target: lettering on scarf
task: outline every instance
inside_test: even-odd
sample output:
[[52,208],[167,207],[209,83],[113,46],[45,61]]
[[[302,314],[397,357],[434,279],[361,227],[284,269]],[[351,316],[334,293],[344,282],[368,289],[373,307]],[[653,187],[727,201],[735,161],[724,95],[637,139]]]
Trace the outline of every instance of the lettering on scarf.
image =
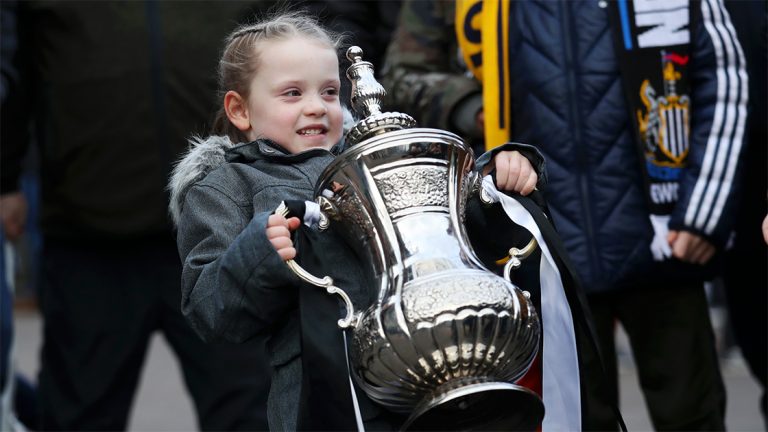
[[688,6],[688,0],[634,0],[635,24],[638,28],[650,27],[650,29],[640,32],[637,37],[637,44],[641,48],[686,44],[690,42],[689,22],[690,18]]

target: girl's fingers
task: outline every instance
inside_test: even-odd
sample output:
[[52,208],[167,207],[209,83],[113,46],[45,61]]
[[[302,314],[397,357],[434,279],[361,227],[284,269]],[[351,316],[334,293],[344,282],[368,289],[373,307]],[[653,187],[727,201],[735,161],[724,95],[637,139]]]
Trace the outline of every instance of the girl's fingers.
[[271,229],[273,232],[282,234],[284,233],[278,229],[284,228],[286,232],[292,231],[296,230],[299,226],[301,222],[297,217],[292,217],[287,219],[281,215],[275,215],[270,216],[268,220],[267,227],[267,232],[269,233]]
[[270,241],[272,245],[280,256],[282,260],[286,260],[294,258],[296,254],[296,252],[290,237],[286,236],[280,236],[282,237],[271,238]]
[[516,181],[512,190],[523,195],[527,195],[524,193],[526,185],[533,171],[531,167],[527,164],[521,163],[520,165],[519,174],[515,180]]
[[499,190],[504,190],[507,183],[507,179],[510,167],[509,166],[509,160],[505,156],[504,152],[498,154],[495,158],[496,181],[496,185]]
[[277,252],[280,257],[283,261],[286,261],[295,258],[296,254],[296,252],[295,248],[291,247],[290,248],[278,249]]
[[496,171],[496,184],[498,189],[504,191],[511,191],[526,195],[530,194],[535,188],[538,181],[538,176],[530,161],[517,151],[505,151],[498,153],[494,159]]
[[285,261],[295,258],[296,252],[291,237],[291,232],[297,229],[301,223],[298,218],[292,217],[287,219],[281,215],[275,214],[269,216],[267,224],[266,235],[282,260]]
[[526,196],[534,191],[538,182],[538,177],[536,173],[532,172],[525,183],[520,193],[521,195]]
[[293,244],[290,238],[291,237],[278,237],[270,239],[270,243],[278,250],[293,247]]
[[286,237],[290,238],[290,233],[289,229],[285,226],[281,226],[271,226],[266,229],[266,234],[268,239],[272,239],[280,237]]
[[285,217],[281,215],[277,214],[273,214],[269,216],[267,223],[267,228],[279,226],[283,226],[287,227],[287,221]]
[[301,221],[296,217],[292,217],[287,220],[288,228],[290,231],[294,231],[298,228],[301,223]]
[[507,175],[506,190],[518,191],[517,187],[521,176],[522,176],[522,169],[523,169],[519,153],[514,152],[509,155],[508,163],[509,169]]

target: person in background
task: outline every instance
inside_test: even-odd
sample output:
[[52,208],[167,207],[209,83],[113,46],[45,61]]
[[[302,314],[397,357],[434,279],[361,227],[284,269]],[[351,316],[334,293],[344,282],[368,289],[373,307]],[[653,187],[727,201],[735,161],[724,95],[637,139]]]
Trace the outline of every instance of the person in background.
[[766,376],[768,372],[768,316],[765,312],[768,304],[768,273],[765,268],[768,261],[768,230],[768,209],[766,164],[768,160],[768,133],[766,104],[768,100],[768,3],[760,1],[735,1],[725,0],[725,5],[732,19],[735,31],[743,48],[749,80],[749,102],[745,133],[746,141],[741,172],[742,182],[742,195],[738,205],[732,245],[727,252],[722,280],[728,307],[728,314],[736,342],[753,375],[761,386],[762,392],[759,404],[764,420],[768,422],[766,387]]
[[181,316],[180,265],[167,209],[166,180],[176,156],[186,148],[189,135],[205,130],[214,112],[215,62],[223,35],[258,12],[271,6],[271,2],[210,2],[178,3],[148,1],[126,2],[58,2],[28,1],[18,3],[18,51],[11,60],[20,72],[21,84],[11,84],[12,98],[2,99],[2,207],[5,232],[19,232],[24,199],[17,194],[20,159],[33,141],[39,147],[42,194],[41,228],[44,234],[43,285],[38,300],[44,323],[39,379],[40,430],[124,430],[151,335],[161,331],[179,360],[184,379],[193,401],[201,430],[258,430],[266,428],[265,404],[269,373],[262,339],[241,345],[203,343]]
[[[15,361],[15,341],[13,308],[15,296],[15,272],[18,261],[14,255],[14,245],[20,240],[28,215],[26,201],[22,193],[16,190],[15,184],[11,185],[0,182],[0,187],[3,192],[0,196],[0,431],[22,431],[35,424],[36,397],[34,386],[30,384],[24,376],[16,372]],[[0,100],[4,104],[19,96],[16,91],[20,77],[20,72],[12,60],[15,56],[18,48],[17,31],[17,17],[18,3],[14,1],[7,1],[0,4]],[[3,150],[3,158],[7,156]],[[5,195],[6,190],[12,192]]]
[[[549,186],[544,194],[556,225],[585,288],[611,386],[605,391],[593,390],[584,406],[583,429],[606,430],[616,428],[613,412],[619,396],[614,336],[617,319],[627,331],[653,425],[658,430],[724,430],[725,395],[702,281],[712,277],[734,221],[734,207],[747,99],[747,84],[743,54],[721,0],[681,1],[656,9],[650,2],[544,1],[508,2],[494,0],[449,2],[416,0],[403,3],[399,24],[388,52],[384,86],[390,91],[389,106],[415,116],[422,126],[450,129],[465,136],[482,136],[487,149],[509,139],[534,144],[548,160]],[[592,395],[607,395],[606,401]]]

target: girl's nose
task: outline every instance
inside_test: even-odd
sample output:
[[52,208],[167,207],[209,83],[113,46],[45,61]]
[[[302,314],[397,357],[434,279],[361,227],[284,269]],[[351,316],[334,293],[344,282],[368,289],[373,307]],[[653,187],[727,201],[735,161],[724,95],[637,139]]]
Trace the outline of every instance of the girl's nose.
[[305,109],[304,110],[306,115],[313,115],[317,116],[327,114],[327,107],[325,101],[319,96],[314,96],[309,99],[305,105]]

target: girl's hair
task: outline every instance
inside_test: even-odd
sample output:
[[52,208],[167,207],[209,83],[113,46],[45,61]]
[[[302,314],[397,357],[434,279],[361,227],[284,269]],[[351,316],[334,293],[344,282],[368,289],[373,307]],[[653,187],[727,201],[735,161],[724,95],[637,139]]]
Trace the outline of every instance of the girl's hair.
[[256,23],[240,26],[229,35],[218,66],[218,81],[219,89],[218,100],[222,103],[215,118],[212,130],[213,134],[228,136],[233,143],[249,141],[247,137],[229,121],[223,106],[223,98],[227,91],[234,90],[246,100],[249,95],[249,85],[257,71],[261,61],[258,48],[261,43],[271,41],[300,37],[315,40],[335,50],[339,49],[343,42],[343,36],[327,29],[320,25],[317,19],[302,11],[274,12],[274,14]]

